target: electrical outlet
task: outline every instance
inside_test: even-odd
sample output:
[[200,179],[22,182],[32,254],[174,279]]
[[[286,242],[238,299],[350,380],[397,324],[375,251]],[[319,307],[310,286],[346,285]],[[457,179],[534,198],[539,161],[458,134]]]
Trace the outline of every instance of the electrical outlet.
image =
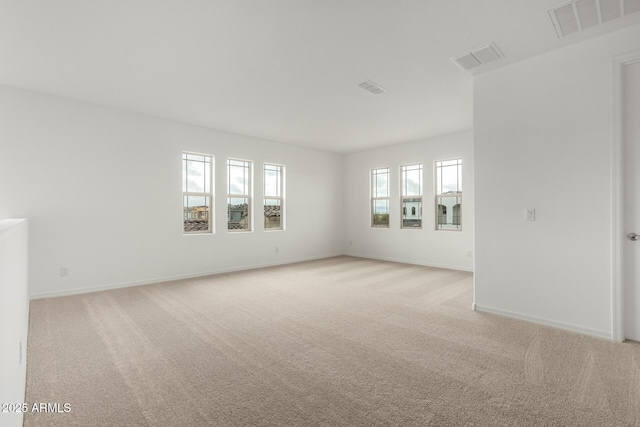
[[69,272],[68,267],[60,267],[60,276],[68,276]]

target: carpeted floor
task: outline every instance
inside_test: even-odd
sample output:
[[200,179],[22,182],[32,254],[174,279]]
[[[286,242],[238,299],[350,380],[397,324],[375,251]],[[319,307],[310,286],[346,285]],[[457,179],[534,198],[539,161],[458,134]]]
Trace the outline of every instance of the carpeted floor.
[[619,344],[472,311],[472,274],[462,272],[346,257],[340,257],[285,266],[32,302],[28,354],[27,403],[59,403],[60,412],[27,412],[24,426],[459,426],[640,426],[640,344]]

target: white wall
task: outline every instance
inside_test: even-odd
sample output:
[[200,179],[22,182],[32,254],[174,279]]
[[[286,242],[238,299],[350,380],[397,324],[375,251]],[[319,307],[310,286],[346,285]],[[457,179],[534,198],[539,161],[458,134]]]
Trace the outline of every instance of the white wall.
[[[473,201],[474,197],[473,170],[473,139],[471,131],[432,139],[400,144],[347,155],[345,161],[345,211],[344,215],[346,252],[351,255],[471,271],[473,267],[472,255],[473,243]],[[462,231],[435,231],[434,161],[463,158]],[[400,229],[400,165],[423,163],[423,226],[420,230]],[[386,229],[370,227],[370,169],[390,167],[390,227]]]
[[[611,224],[612,220],[611,167],[611,57],[640,48],[640,26],[636,25],[477,76],[474,82],[474,137],[476,198],[475,279],[476,304],[479,309],[492,311],[611,339]],[[524,208],[536,208],[536,221],[524,222]]]
[[[25,217],[30,219],[30,293],[36,297],[86,291],[109,287],[336,255],[344,252],[341,226],[343,161],[340,155],[186,125],[147,116],[98,107],[21,90],[0,87],[0,218]],[[226,157],[254,160],[255,173],[254,201],[260,202],[262,191],[262,162],[272,162],[286,165],[287,231],[263,232],[261,206],[257,208],[255,232],[226,233]],[[215,197],[216,231],[214,235],[182,236],[181,155],[184,150],[213,154],[215,158]],[[61,277],[58,271],[63,265],[69,268],[69,276]]]
[[[27,220],[21,219],[0,220],[0,399],[0,403],[23,403],[25,398],[26,366],[27,337],[29,314],[28,281],[27,271],[28,241],[28,229]],[[18,427],[23,425],[23,418],[22,413],[13,411],[9,408],[10,412],[2,413],[0,407],[0,425],[8,427]]]

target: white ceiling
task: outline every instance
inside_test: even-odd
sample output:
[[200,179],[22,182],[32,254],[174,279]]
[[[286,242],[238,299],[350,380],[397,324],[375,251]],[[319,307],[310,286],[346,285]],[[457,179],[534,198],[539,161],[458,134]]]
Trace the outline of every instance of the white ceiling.
[[[136,0],[0,0],[0,83],[252,136],[339,152],[349,152],[472,129],[472,74],[456,67],[448,58],[493,41],[506,58],[474,69],[481,72],[613,30],[640,22],[640,12],[559,40],[546,10],[561,0]],[[369,78],[389,91],[376,96],[357,86]]]

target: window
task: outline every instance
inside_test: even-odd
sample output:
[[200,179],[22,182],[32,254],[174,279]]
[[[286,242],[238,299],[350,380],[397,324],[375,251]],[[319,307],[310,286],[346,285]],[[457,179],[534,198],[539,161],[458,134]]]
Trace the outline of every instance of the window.
[[213,206],[212,180],[213,156],[200,154],[184,152],[182,156],[182,182],[183,204],[183,234],[208,233],[213,233],[213,219],[212,204]]
[[422,227],[422,171],[423,173],[422,163],[413,165],[401,166],[401,193],[402,215],[402,228],[407,228],[414,229]]
[[389,168],[371,169],[371,213],[372,217],[371,222],[371,227],[385,228],[389,228],[389,189],[388,185],[389,181]]
[[264,226],[265,230],[284,230],[283,216],[284,206],[283,192],[284,180],[284,166],[271,164],[264,164]]
[[251,182],[252,162],[232,159],[227,159],[227,169],[228,187],[227,191],[228,203],[228,231],[251,231],[252,227],[251,208]]
[[455,159],[453,160],[439,161],[435,162],[436,184],[436,230],[461,230],[461,210],[462,188],[462,159]]

